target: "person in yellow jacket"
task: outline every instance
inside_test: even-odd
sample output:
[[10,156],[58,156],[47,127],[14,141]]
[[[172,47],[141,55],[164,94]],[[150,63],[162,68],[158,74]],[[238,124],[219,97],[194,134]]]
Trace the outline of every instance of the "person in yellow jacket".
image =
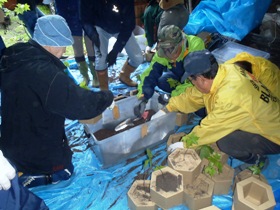
[[182,138],[182,142],[178,142],[169,146],[168,150],[171,152],[178,147],[184,147],[184,141],[191,135],[195,135],[199,138],[196,146],[210,144],[216,142],[220,150],[233,157],[252,165],[269,154],[280,154],[280,99],[273,95],[269,89],[257,80],[254,76],[235,64],[227,63],[218,65],[213,55],[207,50],[191,52],[184,60],[184,68],[187,70],[181,80],[190,79],[194,86],[188,88],[180,95],[171,98],[165,108],[156,113],[153,119],[167,112],[175,112],[190,113],[205,107],[207,111],[207,116],[201,120],[200,124],[194,127],[192,131]]
[[233,58],[225,62],[226,63],[234,63],[238,65],[253,74],[256,78],[258,80],[268,88],[274,95],[280,99],[280,70],[277,65],[276,65],[270,61],[262,57],[256,56],[254,56],[246,52],[243,52],[238,54]]

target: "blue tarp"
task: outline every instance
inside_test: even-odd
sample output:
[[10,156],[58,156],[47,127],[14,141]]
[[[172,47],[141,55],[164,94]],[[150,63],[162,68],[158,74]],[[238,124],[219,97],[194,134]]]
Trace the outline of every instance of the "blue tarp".
[[[66,120],[66,129],[69,142],[73,152],[73,163],[75,167],[74,173],[70,180],[64,181],[54,185],[36,187],[31,189],[35,194],[42,198],[51,210],[83,210],[87,209],[94,210],[104,210],[108,209],[117,210],[124,210],[128,209],[127,198],[127,193],[138,174],[144,174],[143,164],[147,157],[144,152],[136,154],[125,161],[107,169],[103,169],[99,160],[91,149],[91,145],[89,140],[84,133],[84,127],[76,121],[72,121]],[[277,202],[276,210],[280,208],[280,155],[270,156],[270,165],[263,173],[266,177],[271,185]],[[153,156],[153,161],[157,163],[156,165],[165,165],[167,156],[166,145],[167,144],[163,143],[151,149]],[[232,191],[225,195],[213,197],[213,204],[223,210],[230,210],[232,205]],[[189,124],[179,127],[174,127],[174,132],[189,132],[193,127],[199,123],[200,117],[195,116]],[[110,89],[114,90],[115,96],[122,92],[126,92],[127,88],[118,82],[118,80],[114,80],[110,85]],[[75,63],[70,60],[70,69],[74,76],[79,81],[79,73],[75,68]],[[146,68],[148,64],[142,64],[137,70],[134,75],[133,79]],[[112,69],[119,69],[127,57],[118,58],[117,65]],[[171,208],[174,210],[188,210],[187,206],[182,205]],[[236,160],[228,161],[232,166],[236,166],[241,163]],[[117,72],[112,72],[108,73],[112,78],[112,73],[118,76]]]
[[203,31],[212,33],[217,32],[223,35],[240,41],[250,32],[259,25],[260,25],[265,14],[271,3],[271,0],[260,1],[254,0],[202,0],[190,14],[188,23],[183,30],[188,34],[196,35]]

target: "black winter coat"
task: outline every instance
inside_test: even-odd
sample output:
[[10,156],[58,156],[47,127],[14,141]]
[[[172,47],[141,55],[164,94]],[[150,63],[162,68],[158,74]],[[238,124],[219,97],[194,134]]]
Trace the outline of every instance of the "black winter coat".
[[93,27],[98,26],[107,32],[111,34],[119,33],[116,41],[112,49],[117,52],[121,52],[131,35],[135,27],[135,19],[134,0],[80,0],[80,19],[84,29],[87,35],[92,39],[92,35]]
[[65,130],[64,126],[65,118],[72,119],[89,119],[99,115],[112,103],[113,98],[113,94],[109,91],[92,92],[81,88],[74,83],[64,72],[65,67],[61,61],[47,51],[31,39],[28,43],[18,43],[6,49],[2,58],[1,65],[2,123],[2,133],[0,142],[0,146],[6,158],[10,159],[16,166],[18,170],[27,173],[44,173],[49,174],[68,166],[71,162],[72,153],[69,147],[65,134]]

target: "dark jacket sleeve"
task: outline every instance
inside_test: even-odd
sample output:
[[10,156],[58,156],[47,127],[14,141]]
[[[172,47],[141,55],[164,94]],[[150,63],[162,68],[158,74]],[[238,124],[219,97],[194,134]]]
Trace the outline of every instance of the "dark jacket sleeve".
[[121,52],[129,38],[130,38],[131,34],[135,27],[135,18],[134,1],[130,0],[121,0],[122,6],[120,10],[121,16],[121,25],[119,34],[117,40],[114,45],[113,48],[116,52]]
[[167,67],[163,65],[159,62],[157,62],[157,60],[158,59],[154,58],[159,56],[154,56],[154,57],[151,63],[147,69],[142,73],[140,77],[141,81],[139,85],[138,86],[138,96],[144,96],[147,100],[151,98],[153,96],[155,87],[158,85],[158,79],[162,76],[163,72]]
[[113,96],[112,92],[108,91],[103,91],[95,92],[81,88],[74,83],[64,72],[58,72],[53,79],[52,83],[49,89],[47,97],[45,101],[47,109],[54,113],[56,113],[69,119],[89,119],[95,117],[99,115],[109,106],[110,106],[113,100]]
[[96,9],[94,6],[94,1],[84,0],[80,0],[79,9],[79,18],[83,28],[86,34],[89,38],[93,37],[95,30],[95,21],[94,23],[96,11],[94,10]]

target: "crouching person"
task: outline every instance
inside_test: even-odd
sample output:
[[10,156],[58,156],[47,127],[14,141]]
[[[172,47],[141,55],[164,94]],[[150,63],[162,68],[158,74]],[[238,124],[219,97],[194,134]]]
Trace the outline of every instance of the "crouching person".
[[0,143],[0,147],[7,158],[12,162],[20,173],[19,181],[25,186],[30,187],[58,182],[69,179],[74,169],[72,162],[72,153],[65,134],[64,119],[78,120],[94,118],[102,113],[113,101],[113,94],[109,91],[92,92],[79,87],[64,73],[65,67],[63,63],[59,59],[65,51],[66,46],[70,46],[74,43],[70,31],[65,21],[61,16],[55,15],[47,15],[38,19],[36,24],[33,38],[26,43],[18,43],[4,50],[1,62],[1,82],[2,104],[2,130]]
[[[233,63],[229,63],[218,65],[213,55],[208,50],[204,50],[190,53],[184,60],[184,68],[186,71],[181,80],[189,79],[194,86],[186,89],[185,92],[178,96],[172,97],[167,105],[164,109],[159,111],[156,115],[160,116],[166,112],[174,112],[179,111],[183,113],[190,113],[205,107],[207,111],[207,116],[201,120],[200,124],[194,127],[192,131],[181,139],[186,140],[188,136],[194,134],[199,137],[197,146],[214,143],[216,142],[220,150],[232,157],[244,162],[248,168],[250,164],[266,163],[267,155],[280,153],[280,133],[279,129],[280,125],[280,100],[263,84],[258,81],[254,76],[244,69]],[[182,142],[178,142],[169,146],[169,152],[173,152],[176,148],[185,146]]]

